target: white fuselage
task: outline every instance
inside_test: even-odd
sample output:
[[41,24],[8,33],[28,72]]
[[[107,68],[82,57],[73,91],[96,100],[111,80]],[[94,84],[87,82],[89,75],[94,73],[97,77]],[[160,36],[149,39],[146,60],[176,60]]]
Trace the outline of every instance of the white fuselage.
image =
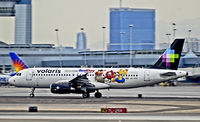
[[[28,68],[30,69],[25,69],[17,73],[17,75],[9,79],[9,83],[16,86],[20,87],[41,88],[50,88],[50,85],[57,82],[62,81],[66,81],[68,82],[73,79],[79,75],[83,75],[87,73],[87,77],[91,83],[95,84],[96,82],[101,83],[109,85],[109,89],[110,88],[132,88],[146,86],[151,85],[165,81],[182,77],[187,75],[187,72],[184,71],[170,70],[152,69],[134,68]],[[174,75],[166,75],[166,73],[172,74]],[[103,86],[102,89],[104,88]]]

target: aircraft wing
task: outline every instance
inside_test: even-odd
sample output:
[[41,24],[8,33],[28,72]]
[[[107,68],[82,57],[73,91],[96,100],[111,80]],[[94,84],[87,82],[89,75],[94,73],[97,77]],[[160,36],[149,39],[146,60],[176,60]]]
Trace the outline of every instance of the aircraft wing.
[[95,82],[91,82],[87,77],[87,72],[86,74],[79,76],[78,76],[73,79],[69,81],[69,85],[74,88],[76,89],[80,89],[84,91],[86,91],[88,89],[96,90],[99,89],[106,89],[110,87],[110,85],[103,83]]

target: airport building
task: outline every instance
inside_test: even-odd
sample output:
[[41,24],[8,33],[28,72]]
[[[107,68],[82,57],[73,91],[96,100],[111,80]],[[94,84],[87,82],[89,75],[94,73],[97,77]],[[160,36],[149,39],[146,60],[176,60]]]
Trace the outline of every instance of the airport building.
[[[9,52],[16,52],[24,61],[29,67],[86,67],[84,66],[91,67],[145,67],[149,67],[153,65],[161,55],[164,51],[165,50],[137,50],[131,52],[132,56],[132,64],[130,64],[130,51],[94,51],[74,49],[73,47],[55,47],[54,45],[50,44],[34,44],[30,45],[24,44],[8,44],[1,42],[0,43],[0,72],[5,73],[6,73],[10,72],[14,70],[12,64],[12,62],[9,56]],[[199,67],[200,61],[200,52],[184,52],[183,51],[182,56],[180,63],[180,67]],[[103,62],[103,54],[105,58]]]
[[155,10],[153,9],[146,9],[126,8],[111,8],[110,11],[110,44],[109,49],[110,51],[121,50],[151,50],[155,49]]
[[0,72],[6,73],[4,72],[9,72],[14,69],[12,69],[12,62],[9,56],[9,52],[16,52],[26,63],[29,67],[40,67],[44,66],[45,62],[48,61],[56,60],[56,64],[53,65],[59,67],[60,67],[60,61],[63,60],[67,60],[68,62],[76,60],[83,60],[81,55],[79,55],[79,52],[84,50],[81,50],[75,49],[72,47],[56,47],[52,44],[12,44],[8,44],[1,42],[0,43]]

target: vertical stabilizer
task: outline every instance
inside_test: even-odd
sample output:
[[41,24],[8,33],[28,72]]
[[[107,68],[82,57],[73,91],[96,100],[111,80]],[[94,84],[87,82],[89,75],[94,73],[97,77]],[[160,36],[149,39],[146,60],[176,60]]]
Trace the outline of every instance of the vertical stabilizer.
[[179,63],[182,50],[184,42],[184,39],[175,39],[175,41],[169,46],[158,60],[152,67],[152,68],[161,69],[166,69],[177,70]]
[[16,72],[20,72],[18,71],[28,68],[28,66],[24,63],[22,59],[20,59],[18,55],[16,53],[12,52],[9,53],[11,58]]

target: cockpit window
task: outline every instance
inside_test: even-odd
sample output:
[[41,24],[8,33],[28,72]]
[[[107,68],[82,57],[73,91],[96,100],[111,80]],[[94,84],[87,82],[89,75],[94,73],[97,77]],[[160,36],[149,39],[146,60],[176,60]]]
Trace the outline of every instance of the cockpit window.
[[18,73],[15,75],[20,76],[21,76],[21,73]]

